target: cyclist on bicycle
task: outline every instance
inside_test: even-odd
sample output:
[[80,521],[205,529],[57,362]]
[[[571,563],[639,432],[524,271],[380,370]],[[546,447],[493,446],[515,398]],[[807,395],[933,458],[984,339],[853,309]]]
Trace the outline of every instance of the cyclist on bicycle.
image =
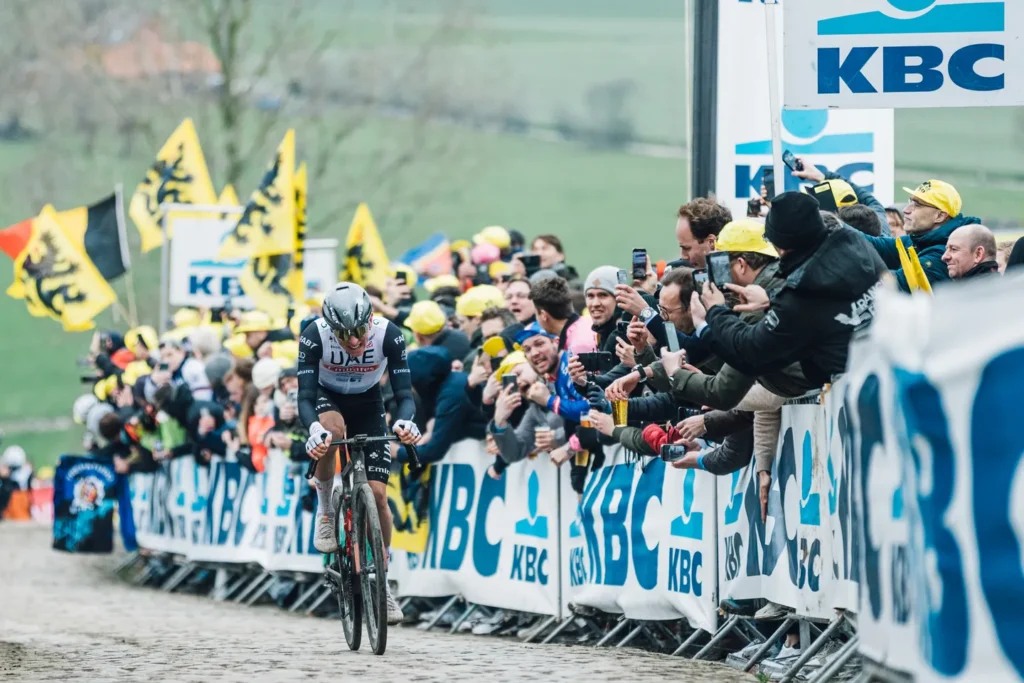
[[[346,433],[385,437],[388,428],[380,385],[384,372],[388,371],[392,389],[398,404],[392,429],[403,443],[415,444],[421,434],[413,421],[415,408],[404,337],[401,331],[387,319],[373,316],[370,297],[359,285],[341,282],[325,296],[321,317],[306,325],[300,337],[297,375],[299,382],[298,404],[300,418],[310,431],[305,450],[317,463],[314,480],[318,499],[314,545],[322,553],[338,552],[334,509],[331,500],[336,467],[330,444],[346,437]],[[366,474],[376,502],[385,548],[390,548],[392,521],[386,492],[391,460],[389,444],[382,442],[365,451]],[[388,589],[388,623],[400,623],[404,614]]]

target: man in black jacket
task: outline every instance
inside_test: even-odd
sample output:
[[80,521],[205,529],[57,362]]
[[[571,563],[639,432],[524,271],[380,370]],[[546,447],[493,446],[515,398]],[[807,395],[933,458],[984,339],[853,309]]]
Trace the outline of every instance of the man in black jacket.
[[781,257],[779,272],[787,281],[773,300],[756,285],[743,288],[741,298],[747,304],[756,304],[770,309],[757,325],[748,325],[726,306],[724,295],[713,285],[706,286],[702,300],[707,309],[706,322],[699,320],[701,311],[692,311],[698,328],[706,324],[715,351],[725,361],[745,374],[756,376],[781,369],[794,362],[799,362],[806,378],[816,386],[830,382],[832,376],[845,371],[849,342],[854,331],[869,324],[873,318],[875,289],[886,268],[878,254],[864,247],[863,238],[854,231],[842,229],[829,232],[821,218],[818,202],[811,196],[797,192],[786,192],[774,200],[766,222],[765,236],[777,249]]

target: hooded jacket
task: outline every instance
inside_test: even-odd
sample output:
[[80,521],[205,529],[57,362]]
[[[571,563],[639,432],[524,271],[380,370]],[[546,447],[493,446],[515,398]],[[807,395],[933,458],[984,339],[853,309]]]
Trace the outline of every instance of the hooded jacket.
[[[423,410],[421,429],[431,417],[435,420],[430,440],[416,449],[421,464],[428,464],[441,460],[453,444],[467,437],[465,419],[470,407],[465,390],[467,378],[465,373],[451,371],[451,358],[446,349],[435,345],[409,352],[408,359],[413,387],[420,399]],[[404,446],[399,449],[397,460],[401,462],[408,461]]]
[[[982,223],[979,218],[961,215],[950,219],[944,224],[926,233],[905,236],[900,238],[906,247],[914,246],[924,272],[931,285],[949,280],[948,268],[942,259],[949,238],[953,231],[966,225]],[[902,291],[910,292],[906,277],[902,269],[896,244],[896,238],[888,237],[874,237],[861,234],[862,238],[870,242],[884,263],[894,274]]]
[[874,293],[886,266],[875,252],[863,248],[863,235],[852,230],[838,229],[827,234],[821,244],[801,261],[789,265],[785,284],[772,301],[770,309],[757,325],[748,325],[734,312],[723,305],[714,306],[707,313],[708,333],[717,353],[724,361],[745,375],[758,376],[782,369],[794,362],[799,362],[805,376],[812,386],[821,386],[845,371],[849,344],[852,334],[872,321],[874,313]]

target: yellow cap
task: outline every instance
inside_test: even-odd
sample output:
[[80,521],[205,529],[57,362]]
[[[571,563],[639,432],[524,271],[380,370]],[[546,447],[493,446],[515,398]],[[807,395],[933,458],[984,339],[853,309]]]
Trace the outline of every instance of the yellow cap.
[[47,481],[52,480],[55,476],[55,468],[51,466],[44,466],[37,469],[34,474],[34,479],[41,481]]
[[253,358],[253,351],[246,341],[244,335],[238,334],[225,341],[224,348],[230,352],[235,357],[241,359]]
[[200,325],[202,321],[199,313],[196,309],[188,308],[182,308],[175,312],[172,319],[175,328],[194,327]]
[[417,334],[430,335],[440,332],[444,327],[447,321],[445,314],[437,303],[432,301],[420,301],[413,305],[404,325]]
[[404,273],[408,285],[415,286],[419,277],[416,271],[411,267],[405,264],[398,262],[393,262],[390,267],[390,273],[391,277],[395,277],[400,273]]
[[453,253],[458,252],[467,251],[472,248],[472,243],[469,241],[464,239],[461,239],[450,242],[450,249]]
[[490,277],[494,278],[506,274],[512,271],[511,265],[507,262],[498,260],[491,263],[488,268]]
[[322,307],[322,305],[326,295],[322,292],[314,290],[310,290],[306,292],[304,304],[309,307]]
[[94,395],[101,401],[107,400],[117,388],[117,383],[118,379],[116,375],[112,375],[110,376],[98,381],[94,386],[93,391]]
[[750,219],[740,219],[729,223],[723,227],[716,240],[715,247],[717,251],[759,253],[778,258],[779,256],[774,246],[767,242],[764,236],[765,225],[758,221]]
[[506,356],[502,361],[495,373],[496,380],[500,382],[503,376],[517,366],[527,362],[525,355],[522,351],[514,351]]
[[465,317],[478,317],[489,307],[504,307],[504,296],[500,289],[492,285],[479,285],[470,289],[456,301],[456,312]]
[[491,358],[498,358],[502,352],[507,350],[504,338],[500,336],[495,336],[488,339],[482,345],[481,350]]
[[962,208],[962,200],[957,190],[952,185],[940,180],[932,179],[924,182],[914,190],[904,187],[903,189],[920,202],[934,207],[944,212],[951,218],[958,216]]
[[297,340],[285,340],[277,342],[272,342],[272,358],[280,363],[284,367],[290,367],[296,365],[299,351]]
[[477,245],[482,244],[491,244],[505,250],[510,247],[511,241],[510,235],[506,229],[500,226],[489,226],[473,237],[473,243]]
[[821,192],[831,192],[832,197],[837,209],[842,207],[854,205],[858,203],[856,193],[848,182],[842,179],[829,179],[813,187],[815,195]]
[[257,310],[253,310],[242,314],[239,324],[235,329],[235,333],[241,333],[267,331],[271,331],[277,329],[271,316],[266,312]]
[[158,336],[154,328],[147,326],[140,326],[127,331],[124,337],[125,344],[128,349],[134,351],[134,347],[141,342],[148,350],[154,350],[158,348]]
[[460,283],[457,277],[452,274],[444,274],[429,279],[424,282],[425,289],[430,293],[437,291],[438,289],[452,287],[460,290]]

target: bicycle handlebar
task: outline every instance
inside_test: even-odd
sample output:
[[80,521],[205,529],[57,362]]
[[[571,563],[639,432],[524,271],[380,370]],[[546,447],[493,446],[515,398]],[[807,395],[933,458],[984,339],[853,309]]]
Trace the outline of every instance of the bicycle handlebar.
[[[375,443],[399,441],[399,437],[393,435],[389,435],[373,437],[362,435],[357,435],[356,437],[332,442],[331,446],[353,445],[360,446]],[[406,451],[409,456],[409,473],[414,479],[418,479],[425,469],[420,463],[418,459],[418,454],[414,445],[406,444]],[[305,475],[306,479],[312,479],[319,461],[311,459]],[[326,441],[326,434],[323,440]]]

